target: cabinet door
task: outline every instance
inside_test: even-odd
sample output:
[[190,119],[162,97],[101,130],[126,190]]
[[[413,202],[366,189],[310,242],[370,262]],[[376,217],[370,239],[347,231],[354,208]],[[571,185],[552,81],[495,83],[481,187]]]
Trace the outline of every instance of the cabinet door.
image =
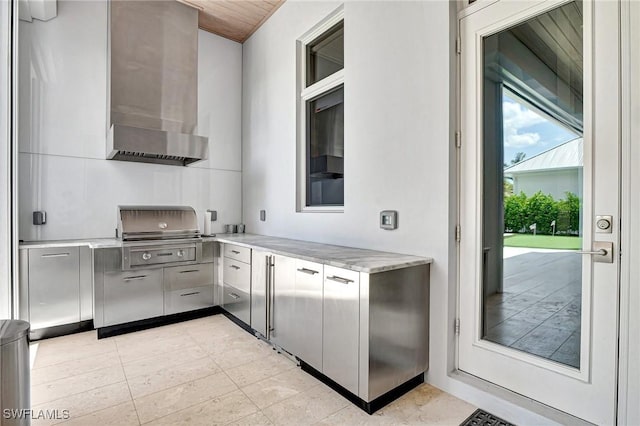
[[295,345],[295,328],[294,324],[295,318],[295,272],[296,260],[285,256],[274,255],[274,270],[272,286],[271,323],[271,341],[278,346],[292,353]]
[[358,395],[358,384],[359,324],[359,272],[324,265],[323,328],[322,373],[354,394]]
[[251,256],[251,328],[255,330],[267,338],[267,282],[270,271],[269,270],[268,253],[253,249]]
[[79,247],[64,247],[60,248],[29,249],[29,295],[30,321],[32,330],[59,325],[75,323],[80,321],[80,314]]
[[295,302],[293,327],[295,327],[295,345],[293,349],[295,355],[317,370],[322,372],[322,335],[323,295],[323,265],[302,260],[296,260],[295,291]]
[[106,326],[162,316],[164,312],[163,269],[148,269],[144,270],[105,272],[104,277],[104,325]]

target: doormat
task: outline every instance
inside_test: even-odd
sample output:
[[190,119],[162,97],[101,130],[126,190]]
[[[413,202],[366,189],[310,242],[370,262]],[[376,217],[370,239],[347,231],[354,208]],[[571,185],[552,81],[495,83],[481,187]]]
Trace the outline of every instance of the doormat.
[[460,426],[515,426],[515,425],[481,409],[477,409],[474,413],[461,423]]

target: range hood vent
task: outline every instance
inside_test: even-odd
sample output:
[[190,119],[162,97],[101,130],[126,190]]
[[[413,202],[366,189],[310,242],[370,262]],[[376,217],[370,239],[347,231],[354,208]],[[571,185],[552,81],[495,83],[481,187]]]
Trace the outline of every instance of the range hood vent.
[[110,126],[107,142],[107,159],[176,165],[186,165],[208,158],[208,138],[193,134],[197,120],[198,11],[177,1],[155,1],[124,0],[109,2],[110,12]]

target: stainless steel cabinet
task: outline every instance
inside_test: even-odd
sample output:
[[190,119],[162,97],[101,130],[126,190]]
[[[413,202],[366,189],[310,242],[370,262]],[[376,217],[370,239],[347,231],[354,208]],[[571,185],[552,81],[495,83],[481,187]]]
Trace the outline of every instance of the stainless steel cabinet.
[[148,269],[144,270],[104,272],[104,322],[103,326],[107,326],[125,323],[138,320],[163,316],[164,310],[163,269]]
[[203,264],[191,265],[164,268],[164,297],[165,315],[172,314],[210,307],[214,305],[214,267],[213,263],[207,263]]
[[259,333],[266,338],[269,338],[267,327],[268,322],[268,304],[271,300],[268,300],[271,269],[271,256],[268,252],[260,251],[253,249],[251,257],[251,328]]
[[327,376],[354,394],[358,395],[359,365],[359,303],[359,272],[324,265],[323,325],[322,348],[322,372]]
[[295,298],[293,320],[292,324],[295,328],[293,350],[298,357],[317,370],[322,372],[322,349],[323,285],[323,265],[321,264],[297,259],[295,263]]
[[224,244],[222,251],[224,255],[223,260],[223,286],[222,305],[225,310],[248,325],[251,323],[251,305],[250,301],[251,287],[251,249],[228,244]]
[[272,299],[271,308],[271,325],[270,338],[273,343],[289,352],[294,353],[296,335],[295,316],[295,283],[296,259],[279,255],[273,255],[273,281],[271,284]]
[[80,321],[81,316],[80,309],[80,252],[78,247],[63,247],[59,248],[28,249],[28,315],[28,319],[33,330],[60,325],[76,323]]

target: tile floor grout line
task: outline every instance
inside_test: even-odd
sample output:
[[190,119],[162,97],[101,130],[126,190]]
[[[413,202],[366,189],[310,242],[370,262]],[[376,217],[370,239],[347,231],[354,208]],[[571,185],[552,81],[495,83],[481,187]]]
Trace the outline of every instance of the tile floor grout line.
[[137,407],[134,400],[129,382],[124,368],[124,364],[120,355],[117,340],[113,343],[115,343],[118,356],[120,363],[122,369],[124,374],[127,387],[129,391],[130,400],[136,414],[136,418],[138,419],[138,425],[141,425],[141,422]]

